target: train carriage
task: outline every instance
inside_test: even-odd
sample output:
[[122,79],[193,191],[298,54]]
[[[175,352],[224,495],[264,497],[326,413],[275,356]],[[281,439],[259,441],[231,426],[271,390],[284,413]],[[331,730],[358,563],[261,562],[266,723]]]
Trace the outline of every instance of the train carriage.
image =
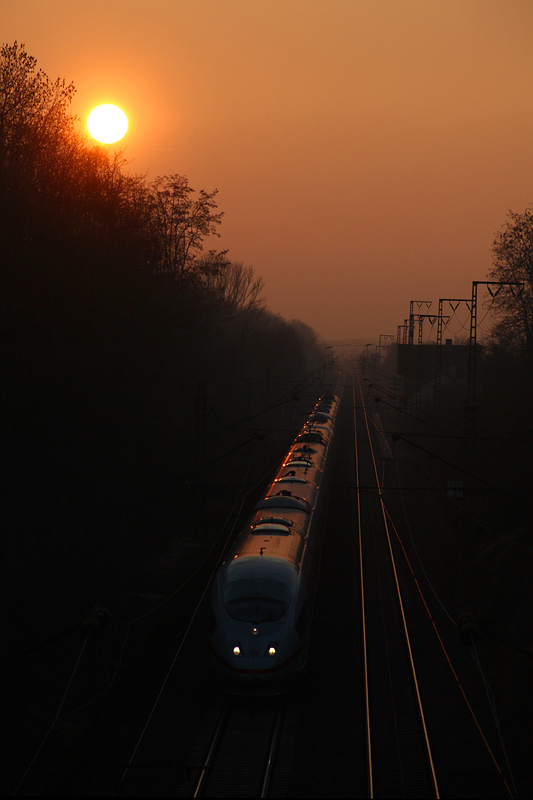
[[339,398],[331,395],[327,400],[320,400],[298,435],[272,481],[257,504],[215,576],[212,592],[214,627],[210,640],[210,661],[213,674],[227,691],[241,694],[282,692],[302,672],[306,663],[319,550],[325,520],[326,492],[332,469],[334,434]]

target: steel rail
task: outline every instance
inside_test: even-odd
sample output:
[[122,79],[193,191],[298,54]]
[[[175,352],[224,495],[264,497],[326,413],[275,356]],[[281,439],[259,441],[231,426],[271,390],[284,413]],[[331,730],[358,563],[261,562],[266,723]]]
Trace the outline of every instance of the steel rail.
[[361,386],[359,381],[359,387],[362,408],[364,415],[368,439],[382,515],[391,561],[395,582],[396,590],[404,631],[418,707],[428,758],[432,780],[436,798],[440,798],[436,775],[420,692],[408,629],[402,597],[391,540],[385,507],[371,434],[366,406]]
[[[255,711],[251,708],[243,711],[243,707],[233,706],[227,697],[221,710],[214,730],[210,738],[209,743],[192,796],[196,797],[209,796],[212,790],[218,796],[245,796],[268,797],[273,777],[278,747],[282,732],[286,701],[286,696],[278,698],[276,704],[267,715],[265,734],[260,733],[257,741],[251,743],[249,725],[243,725],[243,714],[245,719]],[[235,772],[235,758],[240,762],[240,774]],[[248,758],[240,759],[245,753]]]
[[274,767],[276,753],[282,727],[286,702],[286,696],[284,696],[282,701],[280,702],[276,717],[275,723],[266,766],[261,791],[260,798],[267,798]]
[[360,494],[361,490],[359,472],[359,457],[357,439],[356,403],[355,390],[355,382],[352,374],[353,421],[354,429],[355,484],[356,482],[357,502],[358,542],[359,550],[361,610],[364,676],[365,702],[366,747],[368,778],[368,798],[374,798],[373,777],[372,752],[370,720],[370,705],[366,627],[365,595],[364,588],[364,574],[362,544],[361,505]]
[[210,768],[212,764],[215,752],[222,737],[227,716],[228,711],[227,704],[223,705],[208,751],[201,769],[200,775],[197,782],[193,797],[200,797],[205,787]]

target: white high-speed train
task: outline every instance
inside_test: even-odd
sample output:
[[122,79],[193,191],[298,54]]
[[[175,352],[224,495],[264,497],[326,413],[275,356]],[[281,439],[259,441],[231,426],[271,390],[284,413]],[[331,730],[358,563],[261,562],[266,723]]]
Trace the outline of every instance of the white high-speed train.
[[237,693],[275,693],[283,691],[302,672],[306,665],[313,605],[329,484],[331,476],[339,396],[327,395],[319,400],[293,444],[262,499],[255,506],[251,515],[216,574],[212,588],[213,630],[210,639],[210,657],[213,674],[227,691]]

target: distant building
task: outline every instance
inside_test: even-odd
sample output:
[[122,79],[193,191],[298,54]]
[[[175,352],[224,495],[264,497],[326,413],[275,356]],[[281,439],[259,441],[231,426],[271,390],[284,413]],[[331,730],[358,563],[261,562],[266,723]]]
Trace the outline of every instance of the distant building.
[[[437,364],[437,344],[416,345],[400,344],[397,347],[397,371],[404,379],[406,383],[419,381],[426,382],[435,379]],[[445,343],[441,348],[441,375],[446,376],[457,382],[466,384],[468,372],[469,344],[454,345],[452,339],[447,339]]]
[[[467,389],[470,349],[469,344],[454,345],[450,338],[441,346],[439,373],[437,362],[438,349],[436,344],[418,345],[397,344],[397,373],[403,378],[404,396],[419,412],[438,414],[436,403],[438,398],[438,407],[446,410],[447,414],[459,412],[464,413]],[[476,361],[481,355],[483,347],[476,344]]]

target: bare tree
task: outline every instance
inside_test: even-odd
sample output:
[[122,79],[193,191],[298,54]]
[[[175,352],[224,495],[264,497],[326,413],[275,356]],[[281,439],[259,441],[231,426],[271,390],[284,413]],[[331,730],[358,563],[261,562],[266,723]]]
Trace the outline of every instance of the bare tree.
[[522,214],[509,211],[508,220],[501,231],[496,234],[492,247],[493,257],[493,266],[488,274],[489,280],[504,283],[491,300],[499,315],[500,319],[494,330],[493,338],[501,344],[505,344],[515,352],[523,355],[529,360],[533,354],[533,208],[528,208]]
[[152,228],[158,248],[158,254],[155,272],[166,279],[170,285],[183,284],[185,278],[191,275],[206,238],[211,235],[218,236],[217,229],[221,222],[223,213],[215,213],[217,189],[209,193],[201,189],[196,197],[185,176],[175,174],[158,178],[148,187],[148,198]]
[[228,311],[231,316],[236,317],[244,312],[263,309],[266,302],[261,296],[264,286],[263,278],[255,276],[252,265],[246,266],[241,262],[232,262],[226,255],[227,251],[218,252],[211,250],[198,264],[198,272],[202,286],[206,292],[209,300],[220,310]]

